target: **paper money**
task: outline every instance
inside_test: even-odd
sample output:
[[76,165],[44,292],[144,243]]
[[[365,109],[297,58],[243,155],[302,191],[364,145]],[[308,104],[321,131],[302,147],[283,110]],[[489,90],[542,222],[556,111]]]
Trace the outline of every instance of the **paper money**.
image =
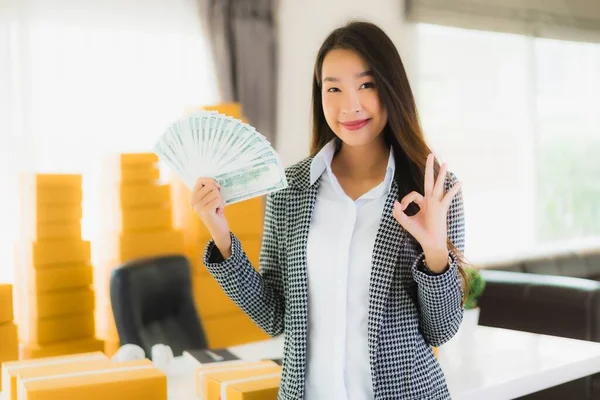
[[286,188],[288,185],[280,158],[267,139],[252,126],[234,118],[223,115],[215,111],[200,111],[192,114],[176,121],[167,128],[154,146],[154,151],[167,166],[174,173],[192,190],[197,179],[201,177],[209,177],[215,179],[221,187],[221,193],[227,205],[231,204]]

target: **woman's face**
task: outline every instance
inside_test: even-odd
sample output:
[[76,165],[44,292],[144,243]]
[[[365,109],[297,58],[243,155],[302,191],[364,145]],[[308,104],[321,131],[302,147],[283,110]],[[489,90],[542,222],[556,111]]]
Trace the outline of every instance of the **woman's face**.
[[372,144],[379,137],[387,122],[387,113],[380,100],[377,88],[368,66],[364,59],[352,50],[337,49],[331,51],[325,56],[322,67],[322,101],[325,118],[330,128],[344,143],[353,147],[358,147]]

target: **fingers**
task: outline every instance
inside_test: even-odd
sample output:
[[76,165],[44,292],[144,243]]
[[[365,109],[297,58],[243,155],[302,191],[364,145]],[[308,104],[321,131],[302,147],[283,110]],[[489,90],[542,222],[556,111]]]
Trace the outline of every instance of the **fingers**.
[[447,172],[447,164],[443,163],[439,171],[435,185],[433,193],[436,199],[442,199],[444,195],[444,188],[445,180]]
[[193,192],[197,192],[198,191],[203,187],[209,185],[216,185],[216,187],[220,188],[220,186],[214,179],[205,177],[201,177],[197,179],[194,187]]
[[453,199],[460,190],[461,188],[461,184],[462,183],[458,182],[453,185],[453,186],[446,194],[443,199],[443,203],[446,209],[449,209],[451,203]]
[[434,187],[434,155],[429,153],[426,163],[425,175],[424,186],[424,193],[427,198],[432,194]]
[[206,206],[211,201],[216,198],[221,198],[220,191],[220,187],[217,182],[210,178],[199,178],[194,188],[194,191],[191,197],[190,203],[193,208],[198,211]]
[[401,201],[400,204],[400,210],[403,211],[407,208],[409,204],[413,202],[420,206],[423,204],[424,200],[424,196],[419,193],[415,191],[408,193]]

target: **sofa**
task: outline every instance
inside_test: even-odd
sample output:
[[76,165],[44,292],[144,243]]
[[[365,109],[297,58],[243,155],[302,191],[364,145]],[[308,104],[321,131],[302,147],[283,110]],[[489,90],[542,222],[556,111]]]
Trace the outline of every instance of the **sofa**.
[[[540,261],[531,260],[515,265],[513,270],[481,270],[482,275],[486,282],[486,288],[479,301],[480,313],[480,325],[600,342],[600,282],[588,279],[561,276],[561,272],[577,270],[580,275],[587,274],[592,275],[595,266],[587,263],[592,260],[582,257],[570,261],[565,258],[551,261],[547,265]],[[561,400],[565,399],[574,400],[600,399],[600,374],[569,382],[522,398],[529,400]],[[541,275],[541,271],[554,272],[556,275]],[[529,269],[532,273],[522,272]]]

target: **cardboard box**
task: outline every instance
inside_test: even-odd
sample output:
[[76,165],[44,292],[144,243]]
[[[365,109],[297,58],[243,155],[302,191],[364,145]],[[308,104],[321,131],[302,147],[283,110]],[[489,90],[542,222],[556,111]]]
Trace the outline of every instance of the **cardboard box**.
[[148,360],[142,360],[133,362],[115,363],[104,369],[100,369],[18,379],[18,400],[51,400],[74,399],[99,400],[128,400],[133,399],[156,400],[167,400],[167,376]]
[[14,318],[13,303],[13,288],[11,284],[0,284],[0,324],[12,322]]
[[19,257],[17,261],[22,268],[27,268],[31,267],[38,268],[45,268],[49,266],[54,266],[62,264],[64,266],[75,263],[88,263],[90,260],[90,242],[79,239],[56,240],[50,241],[39,241],[27,244],[23,244],[19,246]]
[[204,400],[222,400],[221,395],[222,385],[229,381],[237,381],[255,377],[267,375],[280,374],[282,370],[281,366],[276,365],[274,366],[267,366],[239,367],[225,371],[213,372],[207,373],[204,377],[204,381],[200,383],[204,385]]
[[42,345],[56,342],[93,337],[95,328],[95,320],[93,312],[84,312],[86,313],[72,314],[40,319],[31,318],[25,320],[21,330],[22,336],[21,340],[27,343],[41,344]]
[[93,284],[93,267],[88,263],[78,263],[74,264],[68,264],[55,267],[40,269],[30,269],[28,272],[36,293],[42,293],[54,291],[88,287]]
[[68,205],[80,204],[82,201],[82,176],[77,174],[71,175],[55,175],[26,173],[21,175],[20,184],[20,192],[22,200],[29,204]]
[[44,345],[40,345],[29,343],[25,345],[21,348],[21,359],[27,360],[76,354],[92,352],[103,352],[105,348],[105,342],[92,336],[86,338],[56,342]]
[[171,230],[173,226],[172,219],[172,211],[170,205],[158,205],[151,206],[113,210],[106,218],[109,223],[108,230],[113,232],[128,233],[132,233],[148,231],[165,230]]
[[169,185],[148,184],[139,184],[137,185],[127,184],[114,185],[114,186],[118,192],[118,195],[112,197],[119,199],[119,204],[116,205],[121,208],[126,209],[138,207],[153,206],[167,205],[171,203],[171,195]]
[[220,400],[252,400],[256,399],[265,400],[277,400],[281,379],[281,373],[276,373],[274,374],[268,374],[236,380],[229,381],[222,383],[221,387]]
[[116,160],[121,167],[146,166],[155,164],[159,162],[158,156],[154,153],[121,153],[117,155],[117,160]]
[[216,280],[211,275],[203,275],[198,277],[193,277],[193,290],[195,301],[198,311],[202,319],[216,317],[223,315],[240,312],[241,310],[225,293]]
[[111,259],[116,260],[120,263],[139,258],[173,254],[183,254],[183,235],[181,231],[171,230],[161,230],[141,233],[125,233],[118,236],[115,235],[116,238],[110,237],[106,243],[106,247],[102,246],[103,253]]
[[196,369],[195,374],[195,384],[196,394],[201,397],[206,395],[207,385],[207,376],[214,373],[227,372],[233,372],[242,371],[250,369],[268,369],[278,367],[278,365],[273,361],[269,360],[257,361],[235,360],[227,361],[204,364]]
[[[18,359],[18,342],[17,327],[12,323],[8,323],[0,324],[0,373],[4,373],[4,363],[13,361]],[[2,383],[0,380],[0,392],[6,389],[2,389]]]
[[75,221],[73,222],[56,223],[42,224],[38,224],[32,227],[32,229],[23,237],[20,239],[26,239],[30,241],[42,241],[66,239],[81,239],[81,221]]
[[95,308],[95,296],[94,291],[90,288],[79,288],[75,289],[37,294],[31,292],[28,299],[29,307],[28,313],[30,318],[35,318],[39,319],[56,317],[64,315],[83,313],[93,313]]
[[[70,224],[80,222],[82,218],[82,208],[81,204],[65,205],[43,204],[35,205],[35,208],[29,207],[30,208],[23,207],[22,220],[26,229],[23,234],[31,235],[31,232],[35,230],[35,226],[39,224],[54,224],[59,223]],[[28,201],[26,198],[22,201]]]
[[209,345],[212,348],[223,348],[261,340],[265,340],[270,337],[259,327],[242,311],[239,311],[234,313],[220,316],[203,319],[203,323]]
[[19,372],[43,367],[49,367],[54,369],[58,368],[62,365],[68,365],[86,363],[94,361],[100,361],[109,362],[108,358],[101,352],[92,352],[66,356],[54,357],[32,360],[25,360],[9,362],[3,364],[1,381],[3,389],[4,400],[16,400],[17,396],[17,375]]

